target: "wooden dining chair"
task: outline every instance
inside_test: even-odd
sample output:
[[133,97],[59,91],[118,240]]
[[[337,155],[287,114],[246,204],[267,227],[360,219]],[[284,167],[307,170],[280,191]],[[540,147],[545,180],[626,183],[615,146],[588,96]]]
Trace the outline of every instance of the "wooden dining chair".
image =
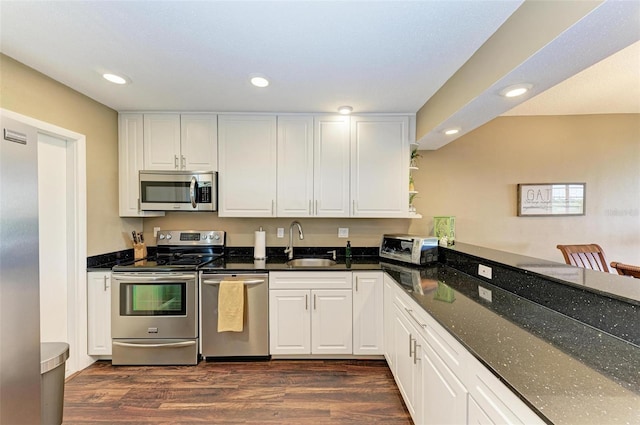
[[617,271],[619,275],[628,276],[632,276],[632,277],[640,279],[640,266],[629,265],[617,262],[610,262],[611,267]]
[[557,245],[557,247],[562,253],[567,264],[587,269],[591,269],[606,272],[610,272],[607,263],[604,252],[600,246],[596,244],[579,244],[577,245]]

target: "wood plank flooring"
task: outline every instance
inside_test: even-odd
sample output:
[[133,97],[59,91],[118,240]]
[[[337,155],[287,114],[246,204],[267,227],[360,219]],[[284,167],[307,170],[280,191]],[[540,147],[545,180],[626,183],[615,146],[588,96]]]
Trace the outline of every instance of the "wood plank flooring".
[[69,379],[65,384],[64,425],[109,423],[118,425],[140,423],[167,424],[354,424],[412,425],[412,421],[385,361],[335,360],[272,360],[255,362],[201,362],[196,366],[157,366],[151,367],[113,366],[107,361],[98,362]]

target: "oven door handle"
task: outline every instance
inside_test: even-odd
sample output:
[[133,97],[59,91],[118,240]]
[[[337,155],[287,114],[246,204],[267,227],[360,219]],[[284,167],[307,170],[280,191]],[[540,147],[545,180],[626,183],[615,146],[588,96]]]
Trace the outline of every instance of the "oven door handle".
[[196,194],[197,180],[194,175],[192,176],[190,184],[190,198],[191,206],[196,209],[197,203]]
[[195,345],[197,341],[187,341],[170,343],[150,344],[144,344],[128,343],[113,341],[113,345],[125,347],[140,348],[178,348],[190,346]]
[[155,276],[148,276],[126,275],[120,275],[118,276],[113,276],[114,281],[115,280],[127,281],[132,282],[142,282],[165,281],[178,281],[191,280],[195,279],[195,275],[177,275]]
[[[247,285],[251,285],[263,283],[266,281],[263,279],[253,279],[251,280],[247,280],[243,281],[245,286]],[[216,280],[206,279],[208,280],[203,280],[202,283],[206,285],[215,286],[219,285],[222,281],[223,280]]]

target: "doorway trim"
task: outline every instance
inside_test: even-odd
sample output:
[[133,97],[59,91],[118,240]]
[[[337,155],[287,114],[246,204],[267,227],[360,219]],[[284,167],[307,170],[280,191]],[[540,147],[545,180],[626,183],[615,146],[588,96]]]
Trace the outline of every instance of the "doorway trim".
[[67,205],[69,215],[67,219],[67,239],[68,243],[67,258],[68,281],[67,290],[68,309],[67,313],[70,354],[67,364],[68,375],[86,367],[94,361],[87,353],[87,311],[86,278],[87,229],[86,218],[87,213],[86,202],[86,139],[85,135],[27,116],[5,109],[0,109],[2,115],[36,128],[39,133],[43,133],[60,139],[64,139],[67,143],[67,192],[68,196]]

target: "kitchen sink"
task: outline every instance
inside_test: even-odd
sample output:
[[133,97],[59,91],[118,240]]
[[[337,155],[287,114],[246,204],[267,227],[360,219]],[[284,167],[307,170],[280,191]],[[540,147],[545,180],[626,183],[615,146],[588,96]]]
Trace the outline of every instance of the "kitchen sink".
[[329,267],[335,265],[336,261],[330,259],[318,258],[300,258],[291,260],[286,263],[289,267]]

